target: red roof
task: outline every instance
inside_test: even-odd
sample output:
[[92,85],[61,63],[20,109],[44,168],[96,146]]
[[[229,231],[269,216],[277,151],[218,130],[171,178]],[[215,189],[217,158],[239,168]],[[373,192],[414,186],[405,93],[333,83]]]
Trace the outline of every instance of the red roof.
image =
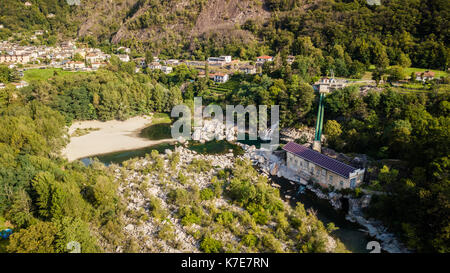
[[265,55],[263,56],[256,57],[259,59],[270,59],[274,57],[270,56]]
[[423,72],[417,72],[414,74],[418,75],[422,75],[426,77],[434,77],[435,75],[436,74],[432,71],[427,71]]

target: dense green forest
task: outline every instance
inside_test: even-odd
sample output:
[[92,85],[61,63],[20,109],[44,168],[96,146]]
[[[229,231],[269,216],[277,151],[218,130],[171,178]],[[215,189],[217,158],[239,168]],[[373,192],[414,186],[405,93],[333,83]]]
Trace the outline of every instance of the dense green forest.
[[449,93],[411,94],[412,95],[401,94],[388,89],[381,92],[370,92],[365,96],[361,96],[356,88],[345,88],[326,97],[326,119],[325,132],[329,138],[330,146],[340,151],[356,153],[364,153],[379,159],[401,159],[405,164],[397,169],[384,167],[380,172],[377,179],[370,181],[368,188],[388,192],[388,195],[375,195],[368,212],[369,214],[388,223],[390,227],[401,233],[406,243],[412,248],[425,252],[434,251],[449,252],[449,244],[450,182],[448,178],[450,146],[450,115]]
[[[143,169],[133,160],[126,162],[117,170],[118,166],[105,167],[102,163],[95,163],[87,167],[79,161],[70,163],[60,157],[59,152],[68,142],[66,125],[73,119],[110,119],[157,111],[167,111],[166,106],[175,101],[171,94],[180,94],[176,86],[167,88],[145,75],[129,74],[124,63],[94,73],[63,76],[56,75],[47,81],[38,81],[20,90],[8,87],[0,90],[0,215],[12,225],[15,231],[8,241],[1,241],[0,251],[54,253],[68,252],[67,243],[71,241],[79,242],[83,252],[113,252],[120,246],[124,252],[136,252],[141,250],[135,238],[125,236],[123,219],[130,216],[137,222],[147,221],[151,218],[161,229],[154,237],[145,240],[162,240],[176,247],[173,226],[164,220],[170,212],[188,230],[194,224],[199,225],[204,233],[193,232],[192,236],[199,242],[199,250],[206,252],[245,251],[268,252],[323,252],[327,251],[346,252],[342,244],[338,241],[329,246],[328,234],[335,230],[333,225],[324,226],[313,213],[306,211],[301,204],[294,209],[282,203],[278,190],[268,185],[266,178],[257,174],[248,161],[237,161],[233,168],[219,170],[206,161],[195,160],[189,165],[178,166],[179,156],[173,153],[167,161],[155,151],[145,159],[154,162]],[[131,180],[126,177],[135,170],[147,174],[154,174],[167,192],[170,211],[160,205],[161,199],[150,197],[149,213],[126,209],[124,197],[120,195],[118,189],[121,184],[128,185]],[[203,172],[211,174],[210,169],[217,175],[211,182],[210,186],[200,191],[196,185],[190,182],[192,174],[199,175]],[[215,198],[225,198],[230,206],[243,207],[237,212],[216,208],[213,204]],[[240,240],[222,241],[212,236],[219,230],[233,234]],[[137,104],[134,89],[139,90],[141,104]],[[145,194],[145,180],[138,188]],[[175,187],[170,175],[175,175]],[[236,221],[243,225],[237,229]],[[123,178],[117,179],[117,172]],[[154,245],[154,252],[159,249]]]
[[[390,65],[410,66],[446,70],[449,62],[449,23],[450,3],[445,0],[384,0],[380,6],[370,6],[363,0],[346,1],[332,0],[313,1],[295,0],[267,0],[260,3],[271,12],[267,20],[250,19],[228,32],[200,33],[196,35],[191,31],[198,19],[198,14],[207,7],[207,1],[194,1],[182,11],[165,14],[160,11],[169,9],[177,4],[164,1],[144,1],[140,0],[130,7],[119,1],[117,7],[109,7],[113,13],[117,13],[117,18],[107,18],[115,21],[97,22],[93,32],[79,36],[91,45],[109,47],[120,25],[126,20],[126,28],[135,31],[145,31],[150,28],[149,39],[139,39],[124,37],[114,41],[131,47],[142,53],[149,51],[169,57],[180,57],[201,59],[226,54],[245,59],[254,60],[256,56],[263,54],[313,55],[314,64],[328,67],[325,71],[332,67],[342,76],[356,75],[349,70],[357,70],[362,66],[373,64],[384,69]],[[0,22],[6,27],[0,30],[0,37],[4,39],[18,33],[35,29],[44,29],[49,31],[42,43],[55,42],[55,38],[76,37],[78,29],[86,22],[80,19],[80,14],[86,15],[91,8],[95,12],[103,12],[106,4],[93,7],[91,1],[85,1],[81,6],[70,6],[64,1],[50,0],[32,1],[32,7],[24,7],[22,1],[7,0],[0,2]],[[166,33],[161,41],[152,39],[162,31]],[[170,29],[171,24],[184,26]],[[247,33],[244,38],[239,30]],[[51,12],[55,17],[47,18]],[[128,13],[118,10],[129,9]],[[21,41],[25,37],[15,37]],[[138,13],[139,17],[132,17]]]
[[[97,163],[87,168],[79,162],[68,163],[57,155],[67,142],[66,127],[74,120],[123,120],[136,115],[154,112],[169,112],[173,106],[182,102],[190,103],[194,96],[202,96],[207,103],[280,105],[281,127],[314,126],[318,100],[309,84],[333,70],[337,76],[360,78],[373,65],[372,76],[378,82],[383,74],[393,81],[406,78],[398,71],[409,66],[447,70],[450,56],[448,31],[450,2],[443,0],[386,0],[379,6],[368,6],[365,1],[333,1],[265,0],[270,16],[266,21],[250,20],[235,27],[250,35],[250,42],[243,43],[240,38],[215,35],[188,36],[190,32],[177,33],[187,39],[166,40],[161,44],[145,41],[125,40],[117,42],[133,47],[134,53],[161,53],[161,57],[186,57],[199,59],[226,54],[250,60],[261,54],[278,55],[277,61],[264,64],[261,75],[233,75],[230,81],[220,86],[225,92],[215,92],[216,85],[207,79],[198,77],[198,71],[180,64],[171,74],[148,70],[136,75],[134,63],[122,63],[112,57],[110,66],[93,73],[62,75],[56,73],[47,81],[31,81],[29,86],[18,90],[10,86],[0,90],[0,214],[20,231],[12,237],[8,252],[64,252],[66,242],[73,240],[82,242],[85,251],[109,250],[105,245],[129,245],[129,241],[121,236],[122,224],[117,217],[123,210],[111,170]],[[348,87],[326,96],[325,125],[326,145],[340,152],[366,154],[378,162],[399,161],[397,166],[388,167],[379,162],[378,178],[368,181],[366,188],[389,193],[374,197],[367,214],[381,220],[397,233],[410,248],[422,252],[449,252],[450,214],[449,160],[450,104],[447,78],[427,84],[427,92],[400,94],[389,83],[362,95],[356,87]],[[57,40],[76,36],[80,23],[74,17],[84,6],[69,6],[63,1],[50,0],[34,1],[31,7],[24,8],[23,1],[0,1],[0,23],[6,27],[0,30],[0,39],[12,38],[23,44],[28,44],[26,36],[38,28],[49,31],[37,41],[43,44],[55,44]],[[204,1],[196,1],[190,13],[156,17],[151,15],[166,6],[160,1],[138,1],[127,17],[146,5],[153,7],[137,19],[126,24],[130,30],[138,31],[157,24],[164,26],[178,20],[190,22],[197,19],[196,13],[205,7]],[[234,190],[248,186],[248,180],[242,172],[242,166],[238,166],[232,173],[243,180],[228,181],[232,187],[225,193],[251,212],[255,205]],[[93,46],[111,47],[116,26],[79,38]],[[0,65],[0,82],[9,83],[19,79],[15,70]],[[305,243],[305,251],[322,250],[313,238]],[[195,216],[197,210],[180,212],[179,217]],[[277,211],[268,207],[259,213],[266,215]],[[223,251],[214,241],[207,239],[213,249]],[[287,64],[287,55],[296,55],[292,65]],[[167,29],[169,36],[176,30]],[[57,15],[49,19],[49,12]]]

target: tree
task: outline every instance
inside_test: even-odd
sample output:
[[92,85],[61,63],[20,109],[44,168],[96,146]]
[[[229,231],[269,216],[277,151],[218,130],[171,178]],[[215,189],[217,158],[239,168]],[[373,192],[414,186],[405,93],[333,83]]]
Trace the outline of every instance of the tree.
[[401,66],[392,66],[388,71],[389,76],[388,79],[390,81],[397,81],[405,79],[406,76],[404,70]]
[[327,120],[327,121],[324,128],[324,132],[327,136],[328,141],[333,144],[335,144],[339,137],[342,133],[342,129],[340,124],[335,120]]
[[9,244],[7,247],[8,252],[17,253],[52,253],[59,252],[55,247],[55,238],[58,231],[57,226],[50,222],[39,222],[33,225],[32,225],[26,229],[21,230],[12,234],[9,239]]

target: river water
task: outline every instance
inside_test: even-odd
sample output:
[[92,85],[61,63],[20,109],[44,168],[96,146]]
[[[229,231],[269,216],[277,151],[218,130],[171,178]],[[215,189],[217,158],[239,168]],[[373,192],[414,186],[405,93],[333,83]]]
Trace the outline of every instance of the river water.
[[[294,207],[298,201],[305,205],[305,209],[311,209],[315,211],[318,218],[326,225],[331,222],[339,229],[331,233],[337,238],[352,252],[361,253],[365,253],[369,252],[366,248],[368,242],[371,241],[360,225],[350,222],[345,219],[345,212],[341,211],[336,211],[327,200],[318,198],[314,193],[306,189],[304,193],[296,195],[297,186],[288,180],[283,178],[273,176],[269,178],[274,182],[280,185],[280,193],[283,199],[287,200],[286,195],[291,196],[289,202]],[[143,157],[147,154],[150,154],[152,150],[158,150],[161,154],[167,149],[174,149],[175,145],[172,143],[166,143],[140,149],[116,152],[95,156],[98,160],[108,166],[113,163],[118,164],[135,157]],[[224,142],[207,143],[202,145],[198,144],[188,147],[200,153],[227,153],[231,149],[235,149],[239,146]],[[92,157],[80,159],[84,164],[89,165],[92,161]]]

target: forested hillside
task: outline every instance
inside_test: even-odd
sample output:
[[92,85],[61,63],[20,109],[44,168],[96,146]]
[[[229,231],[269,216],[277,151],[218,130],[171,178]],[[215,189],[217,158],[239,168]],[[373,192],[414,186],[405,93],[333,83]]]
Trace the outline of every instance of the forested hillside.
[[[0,37],[5,38],[22,31],[37,29],[49,30],[50,37],[78,37],[96,45],[122,44],[132,47],[142,53],[147,50],[171,57],[193,57],[200,60],[213,55],[228,54],[245,59],[252,59],[264,53],[275,55],[281,52],[294,55],[305,53],[312,46],[319,49],[313,53],[316,62],[336,64],[340,66],[376,65],[383,68],[389,65],[397,65],[442,69],[448,67],[449,53],[449,21],[450,3],[444,0],[384,0],[380,6],[370,6],[363,0],[346,1],[330,0],[268,0],[264,1],[252,0],[241,1],[197,0],[160,1],[156,0],[82,1],[80,6],[70,6],[63,0],[28,1],[34,5],[27,7],[23,6],[25,1],[5,0],[0,3],[0,21],[5,27],[0,33]],[[49,14],[56,15],[49,19]]]

